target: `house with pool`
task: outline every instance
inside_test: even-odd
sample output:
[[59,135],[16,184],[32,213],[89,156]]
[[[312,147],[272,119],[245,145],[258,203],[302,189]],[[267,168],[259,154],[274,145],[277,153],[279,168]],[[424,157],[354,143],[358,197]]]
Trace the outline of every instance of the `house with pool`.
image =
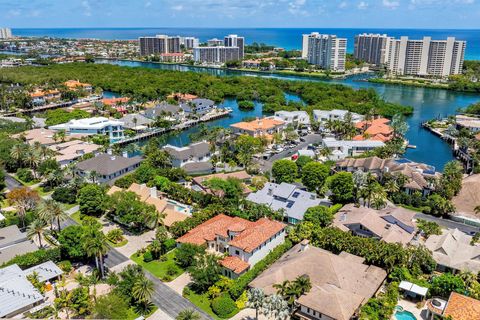
[[276,247],[284,243],[286,234],[286,225],[282,222],[271,220],[266,218],[262,218],[254,222],[243,219],[239,217],[231,217],[223,214],[219,214],[191,230],[181,237],[177,239],[177,245],[180,246],[185,243],[206,246],[207,251],[221,255],[227,254],[220,262],[223,268],[223,275],[232,278],[236,278],[245,273],[257,263],[268,255]]

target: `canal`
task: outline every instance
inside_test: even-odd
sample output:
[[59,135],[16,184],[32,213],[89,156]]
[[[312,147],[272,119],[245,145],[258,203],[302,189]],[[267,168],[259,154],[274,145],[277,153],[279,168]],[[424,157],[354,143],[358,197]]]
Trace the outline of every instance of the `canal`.
[[[457,92],[441,89],[436,89],[386,84],[381,84],[359,81],[366,76],[352,76],[345,79],[324,80],[313,77],[304,77],[276,74],[269,74],[190,66],[162,64],[143,62],[112,60],[97,60],[98,63],[108,63],[122,66],[155,68],[166,70],[200,72],[221,76],[241,75],[246,76],[257,76],[287,80],[319,81],[344,84],[356,88],[374,88],[383,99],[392,102],[414,107],[414,114],[406,119],[410,127],[406,136],[410,144],[415,145],[417,149],[408,149],[405,156],[413,161],[422,162],[435,166],[437,170],[441,171],[445,163],[453,159],[450,146],[439,138],[421,127],[421,123],[432,118],[454,115],[457,109],[465,107],[480,100],[480,95]],[[262,116],[261,104],[256,104],[255,110],[245,112],[239,110],[235,100],[228,99],[222,104],[226,107],[231,107],[234,111],[231,117],[220,119],[207,123],[211,126],[228,126],[247,117]],[[188,135],[197,129],[191,128],[176,135],[168,137],[167,142],[177,145],[183,145],[189,142]],[[294,96],[287,96],[288,99],[299,99]]]

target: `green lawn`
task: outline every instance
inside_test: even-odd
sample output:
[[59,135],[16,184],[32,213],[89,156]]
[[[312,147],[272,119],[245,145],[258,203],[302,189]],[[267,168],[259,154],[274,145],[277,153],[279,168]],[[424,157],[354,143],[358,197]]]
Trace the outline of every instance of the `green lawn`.
[[[181,275],[185,271],[175,263],[174,259],[175,255],[175,249],[164,255],[167,259],[166,261],[154,260],[150,262],[143,262],[143,256],[139,256],[134,254],[130,257],[133,261],[147,270],[161,280],[167,282],[171,281]],[[175,270],[175,274],[169,275],[167,273],[168,270]]]
[[79,204],[75,203],[71,204],[66,204],[62,203],[61,205],[65,211],[69,210]]
[[45,196],[50,194],[53,193],[53,190],[48,192],[44,191],[44,188],[40,186],[41,187],[39,187],[35,189],[39,194],[41,196]]
[[[207,293],[202,294],[198,294],[190,290],[189,290],[187,294],[184,294],[185,299],[186,298],[192,303],[202,310],[207,313],[214,319],[218,320],[222,320],[225,318],[221,318],[216,315],[213,311],[210,305],[211,301],[208,298]],[[241,310],[237,309],[231,313],[226,319],[228,319],[232,317],[240,311]]]
[[[133,307],[131,307],[127,315],[125,315],[125,319],[128,320],[134,320],[141,316],[140,314],[136,313]],[[145,320],[146,319],[154,313],[158,308],[158,307],[154,305],[151,311],[146,315],[144,315]]]
[[80,211],[78,211],[70,215],[71,218],[79,224],[81,225],[82,223],[82,221],[80,217],[81,215]]
[[107,240],[109,244],[113,247],[121,247],[127,244],[128,242],[127,238],[126,240],[125,238],[124,240],[118,243],[115,243],[109,240]]

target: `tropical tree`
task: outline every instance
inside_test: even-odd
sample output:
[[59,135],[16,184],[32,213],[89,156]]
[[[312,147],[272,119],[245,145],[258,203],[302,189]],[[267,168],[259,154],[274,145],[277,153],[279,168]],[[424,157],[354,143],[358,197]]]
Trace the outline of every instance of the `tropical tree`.
[[309,191],[319,191],[323,186],[330,173],[330,168],[326,165],[322,164],[318,162],[312,162],[314,161],[308,163],[303,167],[302,172],[302,183],[306,186]]
[[278,294],[274,294],[267,297],[262,312],[264,314],[268,317],[278,320],[284,320],[288,319],[290,315],[288,303]]
[[392,118],[390,125],[393,130],[394,136],[396,138],[400,138],[404,136],[408,130],[409,126],[406,121],[404,115],[400,113],[396,113]]
[[86,227],[82,240],[85,252],[86,252],[87,256],[96,258],[95,259],[96,266],[100,271],[102,279],[105,275],[104,271],[104,267],[103,256],[108,252],[109,248],[107,244],[107,240],[105,236],[98,226],[91,225]]
[[132,289],[132,295],[135,300],[141,303],[148,303],[150,300],[153,294],[154,290],[154,285],[152,281],[150,280],[143,274],[143,276],[139,277],[135,282]]
[[27,231],[27,236],[29,239],[33,239],[34,237],[38,237],[39,245],[41,247],[43,247],[42,242],[42,237],[44,234],[46,230],[47,224],[44,219],[36,219],[28,226]]
[[185,309],[180,312],[175,319],[178,320],[200,320],[201,318],[200,314],[193,309]]
[[276,182],[279,183],[285,182],[290,183],[294,182],[295,179],[297,175],[297,167],[294,161],[283,159],[282,160],[278,160],[273,163],[272,170],[272,175],[275,179]]
[[259,288],[251,288],[247,293],[247,306],[255,309],[256,313],[255,319],[258,319],[259,313],[259,312],[263,311],[262,309],[265,303],[266,298],[263,290]]
[[23,228],[25,228],[25,216],[27,211],[34,208],[40,199],[37,192],[27,187],[19,187],[21,188],[14,189],[7,194],[7,199],[9,203],[17,208],[17,213],[21,219]]
[[41,201],[38,207],[38,213],[39,217],[45,221],[51,221],[51,227],[52,229],[55,221],[57,224],[58,231],[61,231],[61,226],[60,222],[65,220],[69,217],[62,208],[61,204],[52,199],[46,199]]

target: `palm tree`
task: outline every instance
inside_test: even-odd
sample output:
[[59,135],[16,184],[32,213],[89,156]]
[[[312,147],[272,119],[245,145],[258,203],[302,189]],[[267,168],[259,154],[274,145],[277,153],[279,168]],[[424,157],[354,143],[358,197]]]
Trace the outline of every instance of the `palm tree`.
[[259,311],[263,311],[260,309],[264,306],[265,302],[265,295],[263,290],[259,288],[251,288],[247,293],[248,300],[247,301],[247,306],[255,309],[256,313],[255,319],[258,319],[259,313]]
[[57,222],[58,231],[61,231],[61,226],[60,222],[66,220],[68,216],[63,209],[61,204],[52,199],[44,199],[40,204],[38,209],[38,213],[40,218],[46,221],[51,221],[51,226],[53,227],[54,222]]
[[89,179],[93,182],[91,183],[96,183],[96,179],[97,179],[99,175],[98,174],[95,170],[91,171],[89,174]]
[[23,162],[25,149],[24,148],[22,144],[16,144],[12,146],[10,153],[11,158],[16,161],[17,165]]
[[96,258],[95,259],[96,266],[100,271],[102,279],[104,276],[104,269],[103,256],[109,249],[105,235],[97,228],[93,226],[87,227],[83,237],[84,250],[86,251],[87,256]]
[[148,303],[154,291],[154,285],[152,281],[145,277],[145,275],[142,275],[141,277],[136,280],[132,289],[132,295],[136,301],[138,301],[142,303]]
[[27,164],[32,170],[34,178],[38,177],[37,176],[36,173],[36,169],[40,162],[40,158],[38,154],[33,150],[30,150],[26,155],[25,161]]
[[200,320],[201,318],[200,314],[193,309],[184,309],[186,310],[182,310],[175,319],[178,320]]
[[288,304],[281,296],[277,294],[273,294],[268,297],[264,306],[262,313],[266,315],[268,318],[272,318],[278,320],[285,320],[289,318],[290,313]]
[[46,230],[47,224],[44,219],[36,219],[28,226],[27,231],[27,236],[29,239],[33,239],[36,235],[38,237],[39,245],[40,247],[44,246],[42,244],[42,237],[44,234]]

